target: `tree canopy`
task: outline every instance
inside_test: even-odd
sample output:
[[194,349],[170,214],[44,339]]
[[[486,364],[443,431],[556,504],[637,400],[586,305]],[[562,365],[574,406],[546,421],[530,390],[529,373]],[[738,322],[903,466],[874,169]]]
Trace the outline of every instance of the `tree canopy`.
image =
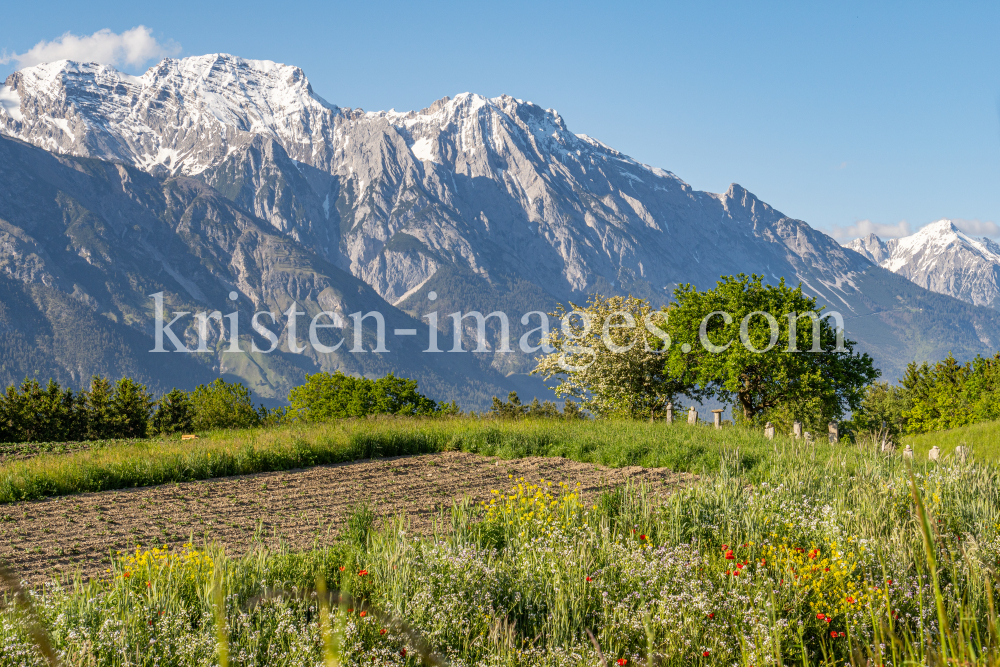
[[766,418],[784,423],[797,419],[815,429],[826,423],[860,407],[865,387],[880,376],[869,355],[854,352],[855,342],[847,339],[825,317],[815,298],[803,295],[801,285],[790,289],[782,278],[777,285],[763,284],[763,275],[722,276],[714,289],[700,291],[688,283],[678,286],[668,310],[670,320],[666,329],[673,341],[666,355],[666,371],[673,377],[691,378],[706,394],[740,408],[742,420],[753,422]]
[[571,303],[569,311],[560,304],[551,315],[563,321],[563,326],[551,330],[545,341],[554,351],[540,359],[532,373],[541,375],[545,380],[557,379],[556,396],[580,399],[583,408],[601,417],[617,417],[638,418],[664,415],[667,404],[681,396],[697,399],[706,393],[695,384],[694,378],[681,363],[670,373],[665,367],[662,351],[667,343],[662,328],[665,318],[662,313],[654,310],[647,301],[632,297],[604,297],[594,294],[583,308]]
[[753,423],[766,419],[786,423],[798,419],[814,429],[859,408],[866,387],[880,375],[869,355],[856,353],[852,342],[825,317],[815,298],[804,296],[801,287],[789,288],[782,279],[777,285],[764,285],[762,275],[724,276],[713,289],[701,291],[686,283],[675,288],[673,301],[661,311],[654,310],[647,301],[637,298],[592,296],[585,307],[560,305],[551,315],[562,322],[552,329],[545,342],[555,350],[539,360],[533,372],[547,379],[557,378],[556,394],[581,399],[584,407],[600,417],[661,417],[668,403],[682,397],[697,401],[710,397],[739,408],[738,419]]
[[408,415],[427,415],[458,412],[457,404],[438,405],[435,401],[419,393],[417,381],[390,374],[377,380],[346,375],[338,371],[332,374],[324,372],[307,375],[305,384],[293,388],[289,395],[291,417],[308,421],[327,421],[340,418],[365,416],[379,414]]

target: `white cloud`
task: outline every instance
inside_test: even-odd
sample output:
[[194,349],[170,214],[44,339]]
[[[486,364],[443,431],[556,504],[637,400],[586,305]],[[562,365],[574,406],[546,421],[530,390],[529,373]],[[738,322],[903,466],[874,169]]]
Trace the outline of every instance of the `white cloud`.
[[831,235],[839,241],[848,241],[874,233],[882,239],[905,237],[911,234],[911,226],[904,220],[894,225],[875,223],[869,220],[862,220],[850,225],[842,227],[834,226]]
[[6,51],[0,61],[0,65],[15,61],[19,69],[42,63],[66,59],[84,62],[94,62],[115,66],[127,66],[136,67],[144,64],[150,60],[178,54],[181,46],[170,40],[162,44],[153,36],[150,29],[141,25],[118,34],[104,28],[88,36],[77,36],[68,32],[53,41],[41,41],[25,53],[8,55]]
[[955,219],[951,219],[955,226],[963,232],[973,236],[984,236],[994,238],[1000,236],[1000,225],[994,222],[990,221]]

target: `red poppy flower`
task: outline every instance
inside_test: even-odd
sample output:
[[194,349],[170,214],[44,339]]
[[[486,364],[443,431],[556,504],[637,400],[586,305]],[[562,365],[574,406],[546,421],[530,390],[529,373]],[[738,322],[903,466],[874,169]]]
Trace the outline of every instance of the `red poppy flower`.
[[733,576],[739,576],[740,570],[734,570],[733,572]]
[[407,654],[407,652],[405,648],[404,648],[400,650],[400,655],[405,658]]
[[346,567],[344,566],[340,566],[338,570],[342,572],[346,570]]
[[838,635],[837,631],[831,631],[831,637],[836,638]]
[[761,565],[766,565],[766,559],[761,558]]
[[359,613],[359,617],[364,617],[368,614],[367,613],[366,611],[362,611]]
[[381,628],[383,629],[380,629],[380,635],[385,635],[387,631],[385,628]]
[[728,550],[725,554],[725,559],[730,560],[736,559],[732,551]]
[[832,621],[832,618],[828,617],[825,619],[828,624]]
[[737,567],[738,569],[742,569],[744,566],[744,564],[742,563],[737,563]]
[[848,603],[849,604],[854,604],[856,601],[853,597],[849,596],[845,599]]
[[368,573],[368,571],[364,569],[360,571],[359,570],[358,576],[366,576]]
[[723,545],[722,545],[721,549],[725,551],[726,550],[730,547],[729,546],[725,544]]
[[713,619],[714,617],[714,613],[709,613],[708,616],[709,619]]
[[887,583],[888,585],[892,585],[893,581],[892,579],[887,579]]
[[641,534],[640,536],[640,540],[646,540],[647,538],[645,534]]
[[353,613],[354,609],[352,608],[348,608],[347,611],[349,613]]
[[826,567],[824,571],[826,572],[830,572],[830,568],[828,567]]
[[616,661],[616,664],[620,667],[624,667],[628,663],[627,659],[623,658],[621,658]]
[[702,655],[706,658],[709,657],[710,653],[711,652],[707,651],[708,650],[704,651]]
[[822,613],[818,613],[816,617],[819,620],[823,620],[825,617],[826,616]]
[[586,578],[586,582],[591,582],[592,580],[592,578],[588,576]]

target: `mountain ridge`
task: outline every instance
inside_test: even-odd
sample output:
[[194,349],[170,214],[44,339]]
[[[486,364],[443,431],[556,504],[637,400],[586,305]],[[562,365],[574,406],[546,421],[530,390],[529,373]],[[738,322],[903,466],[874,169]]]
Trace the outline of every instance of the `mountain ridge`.
[[[582,301],[590,294],[633,294],[663,305],[680,282],[710,288],[722,274],[753,273],[803,284],[805,291],[844,315],[849,334],[890,374],[898,377],[908,361],[954,351],[959,356],[986,352],[1000,340],[997,315],[938,295],[930,295],[799,220],[792,219],[735,183],[724,193],[699,192],[669,171],[638,162],[593,138],[572,133],[559,113],[510,96],[487,98],[469,92],[439,99],[419,112],[365,111],[332,105],[315,94],[300,68],[218,54],[163,61],[140,77],[118,76],[104,66],[57,63],[8,77],[7,99],[17,94],[19,119],[0,109],[0,132],[56,153],[84,155],[124,163],[166,182],[179,176],[199,181],[289,242],[370,286],[381,299],[413,317],[421,317],[430,290],[440,295],[437,307],[489,312],[500,307],[550,311],[556,302]],[[532,367],[530,355],[476,356],[482,372],[524,373]],[[936,333],[929,339],[910,330],[917,326]],[[913,354],[906,347],[918,337],[921,341]],[[511,333],[524,332],[515,318]]]

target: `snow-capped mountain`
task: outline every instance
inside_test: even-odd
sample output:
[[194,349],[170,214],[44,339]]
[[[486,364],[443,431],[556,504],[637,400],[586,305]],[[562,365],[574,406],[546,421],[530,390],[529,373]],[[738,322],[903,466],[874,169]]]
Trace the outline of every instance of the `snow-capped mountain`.
[[[400,304],[445,266],[492,282],[513,273],[560,299],[596,290],[633,290],[662,302],[676,283],[714,281],[722,270],[755,270],[771,276],[800,274],[815,292],[831,298],[863,265],[801,222],[790,220],[737,186],[720,195],[696,191],[669,172],[638,163],[598,141],[571,133],[558,113],[508,96],[489,99],[471,93],[445,98],[418,112],[366,112],[335,107],[315,95],[300,68],[221,55],[163,61],[138,78],[104,66],[63,61],[25,69],[8,78],[6,97],[18,99],[17,112],[0,112],[2,132],[55,152],[122,161],[154,174],[195,175],[247,204],[258,215],[369,283],[388,301]],[[810,254],[827,256],[822,267],[806,259]]]
[[[911,359],[907,343],[914,329],[939,331],[928,323],[943,300],[882,269],[799,220],[789,218],[735,183],[722,194],[698,192],[671,172],[642,164],[588,136],[573,134],[559,113],[510,96],[488,98],[468,93],[441,99],[422,110],[369,112],[330,104],[315,94],[300,68],[222,55],[165,60],[137,78],[100,65],[62,61],[20,70],[0,88],[0,133],[57,154],[113,161],[144,172],[161,182],[170,207],[173,184],[195,179],[303,250],[367,283],[383,300],[417,316],[428,308],[427,293],[437,291],[440,311],[550,310],[556,301],[582,301],[588,293],[633,294],[663,304],[679,282],[710,288],[722,274],[761,273],[774,282],[783,277],[844,315],[848,331],[892,375]],[[1000,323],[971,308],[946,334],[922,344],[921,354],[942,356],[958,342],[971,352],[1000,342]],[[232,258],[226,278],[258,302],[320,298],[313,282],[264,283]],[[523,357],[497,355],[489,363],[503,373],[522,372],[531,367]],[[265,272],[282,265],[282,255],[264,253],[253,260]],[[23,276],[36,275],[22,253],[6,262]],[[282,296],[271,298],[260,291],[278,289]]]
[[910,236],[883,241],[874,234],[850,242],[845,246],[860,253],[882,267],[894,272],[929,290],[948,295],[979,306],[1000,307],[1000,245],[987,238],[976,238],[963,233],[949,220],[941,220],[924,227]]

